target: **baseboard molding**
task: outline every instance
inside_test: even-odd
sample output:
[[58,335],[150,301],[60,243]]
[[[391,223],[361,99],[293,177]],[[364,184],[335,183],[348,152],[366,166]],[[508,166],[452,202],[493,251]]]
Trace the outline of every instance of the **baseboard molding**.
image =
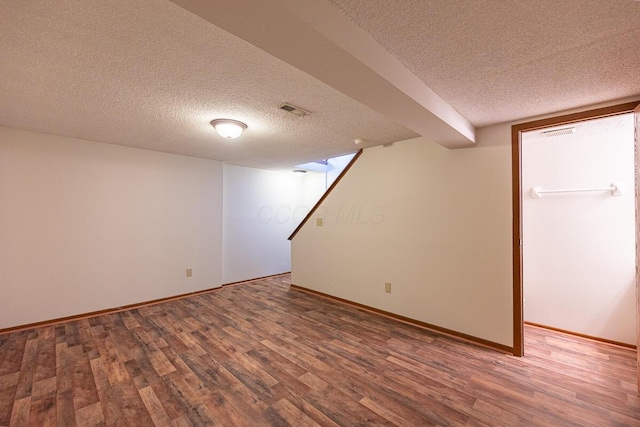
[[526,321],[523,323],[526,325],[549,330],[566,334],[599,342],[617,346],[635,350],[638,349],[636,345],[629,344],[606,339],[589,335],[579,333],[559,328],[549,326]]
[[74,315],[37,322],[0,329],[0,335],[6,334],[14,332],[52,325],[104,315],[143,307],[161,303],[185,298],[218,290],[224,287],[242,284],[279,276],[285,275],[290,273],[281,273],[274,275],[266,276],[259,278],[247,280],[239,282],[224,284],[218,287],[167,297],[132,304]]
[[270,275],[260,277],[251,279],[223,284],[222,287],[233,286],[241,284],[248,283],[260,280],[268,279],[270,278],[277,277],[290,274],[292,272],[283,272],[285,273],[281,273]]
[[355,307],[399,321],[460,340],[503,353],[513,354],[513,348],[505,345],[486,340],[466,334],[410,318],[386,311],[348,300],[330,295],[325,293],[291,284],[291,288],[299,291],[308,293]]

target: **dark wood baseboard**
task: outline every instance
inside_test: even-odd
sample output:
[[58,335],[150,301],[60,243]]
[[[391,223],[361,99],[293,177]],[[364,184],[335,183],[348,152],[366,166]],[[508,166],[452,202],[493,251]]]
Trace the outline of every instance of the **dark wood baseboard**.
[[46,326],[103,315],[134,309],[165,302],[184,298],[200,294],[211,292],[221,288],[220,287],[216,287],[184,294],[156,299],[137,303],[85,313],[53,319],[16,326],[8,328],[0,329],[0,335],[12,332]]
[[603,343],[617,346],[632,349],[638,349],[636,345],[629,344],[606,339],[589,335],[579,333],[563,329],[540,324],[527,321],[525,321],[524,324],[535,327],[549,330],[566,334],[587,339]]
[[274,274],[251,279],[223,284],[222,287],[231,286],[247,283],[270,278],[277,277],[290,274],[292,272],[284,272],[282,273]]
[[362,309],[371,312],[399,321],[432,331],[467,342],[497,351],[503,353],[513,354],[513,348],[505,345],[486,340],[456,331],[441,327],[417,320],[393,313],[337,297],[314,290],[291,284],[291,288],[302,292],[306,292]]
[[266,276],[259,278],[225,284],[218,287],[157,299],[111,308],[58,318],[0,329],[0,335],[44,326],[48,326],[76,320],[88,318],[139,308],[151,305],[185,298],[218,290],[224,287],[246,283],[264,279],[271,277],[276,277],[288,274],[288,272],[274,275]]

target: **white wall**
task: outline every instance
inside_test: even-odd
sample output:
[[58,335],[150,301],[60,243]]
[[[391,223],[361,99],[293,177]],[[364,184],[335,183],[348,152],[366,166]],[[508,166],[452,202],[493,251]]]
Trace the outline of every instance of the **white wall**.
[[353,153],[328,159],[327,161],[331,169],[325,172],[313,171],[308,170],[304,177],[305,186],[304,195],[305,205],[311,209],[324,194],[326,191],[335,181],[352,160],[356,153]]
[[[522,168],[523,196],[523,279],[525,295],[525,320],[532,322],[629,344],[635,344],[635,215],[633,118],[628,114],[623,121],[619,116],[591,122],[587,125],[578,125],[576,134],[550,138],[536,137],[537,133],[525,133],[523,137]],[[624,190],[622,196],[616,197],[607,192],[544,195],[539,199],[531,198],[531,187],[548,189],[605,187],[613,182],[620,184]]]
[[327,188],[326,184],[327,180],[326,173],[316,172],[307,172],[304,177],[304,204],[311,209],[324,194]]
[[[358,161],[292,242],[292,282],[301,286],[508,346],[512,345],[511,185],[511,151],[508,145],[458,150],[448,150],[422,138],[397,143],[392,146],[366,149]],[[392,282],[392,293],[384,293],[384,282]],[[323,217],[325,226],[317,227],[315,217]]]
[[[219,286],[221,282],[222,166],[219,162],[104,144],[0,127],[0,319],[0,328],[8,327],[115,307]],[[185,277],[185,268],[193,268],[193,278]]]
[[224,165],[223,265],[223,283],[230,283],[291,271],[289,235],[309,211],[310,207],[305,199],[306,191],[313,194],[318,192],[319,181],[311,181],[305,186],[307,176],[301,177],[294,176],[291,172],[280,172],[229,165]]
[[331,186],[342,172],[355,156],[358,153],[353,153],[328,159],[328,164],[331,165],[331,170],[326,172],[326,182],[325,189]]

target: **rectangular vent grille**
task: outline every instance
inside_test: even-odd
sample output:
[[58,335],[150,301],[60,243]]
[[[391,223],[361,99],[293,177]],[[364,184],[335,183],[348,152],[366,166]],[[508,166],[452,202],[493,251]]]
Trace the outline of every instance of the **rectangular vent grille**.
[[569,128],[565,128],[547,131],[544,131],[541,133],[547,137],[552,137],[564,135],[574,134],[575,132],[575,127],[567,127]]
[[302,117],[310,114],[310,112],[308,111],[288,103],[284,103],[278,106],[278,108],[282,110],[286,111],[292,114]]

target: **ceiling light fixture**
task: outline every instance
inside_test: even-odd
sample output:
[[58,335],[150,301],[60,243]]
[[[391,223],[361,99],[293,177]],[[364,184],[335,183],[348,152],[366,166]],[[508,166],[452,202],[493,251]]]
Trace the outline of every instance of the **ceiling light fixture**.
[[301,177],[305,175],[306,173],[306,171],[304,170],[293,170],[293,174],[296,176]]
[[244,123],[236,120],[228,119],[216,119],[211,121],[211,125],[215,128],[219,135],[225,138],[229,139],[233,139],[239,137],[248,126]]

